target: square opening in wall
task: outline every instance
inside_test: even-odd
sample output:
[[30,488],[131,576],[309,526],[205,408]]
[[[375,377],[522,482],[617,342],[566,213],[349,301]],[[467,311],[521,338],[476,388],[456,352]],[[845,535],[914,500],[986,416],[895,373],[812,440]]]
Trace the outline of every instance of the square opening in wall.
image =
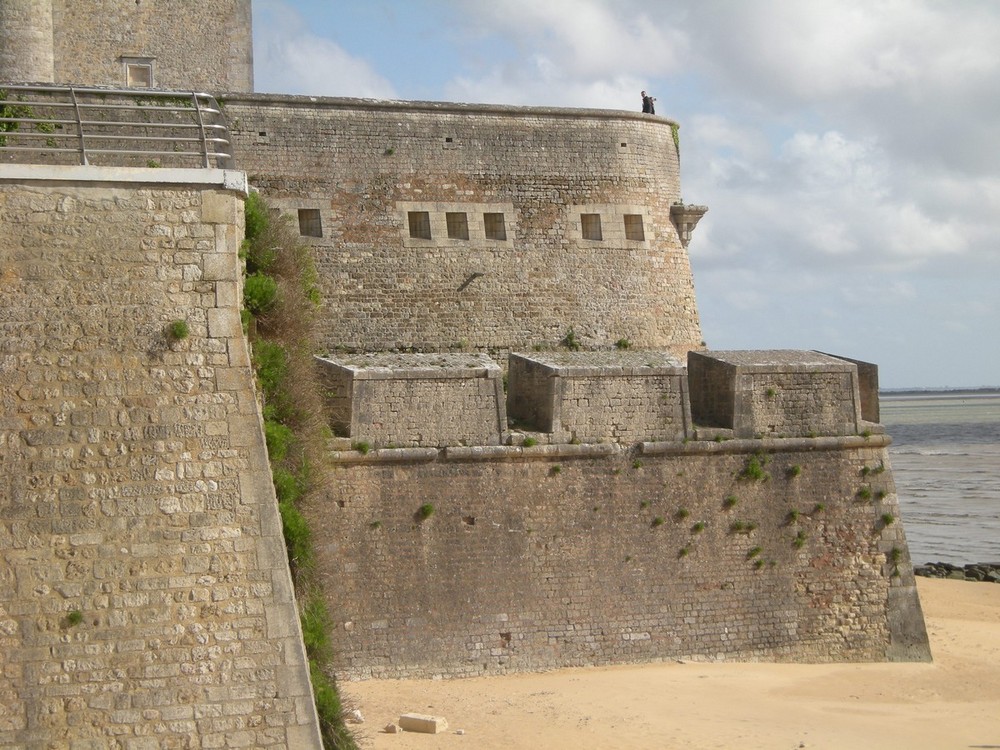
[[121,59],[124,66],[125,84],[127,88],[152,88],[154,85],[153,68],[153,58],[123,57]]
[[641,214],[624,214],[624,220],[625,236],[627,240],[636,241],[644,241],[645,237],[644,238],[643,218]]
[[316,237],[323,237],[321,216],[319,209],[298,209],[298,217],[299,231],[301,236]]
[[581,214],[581,227],[583,240],[594,240],[599,241],[603,239],[602,234],[600,214]]
[[423,211],[410,211],[408,215],[409,236],[412,238],[429,240],[432,239],[429,212]]
[[485,238],[495,240],[507,240],[503,213],[484,213],[484,222]]
[[469,235],[467,214],[463,212],[447,212],[446,217],[448,236],[451,239],[469,240]]

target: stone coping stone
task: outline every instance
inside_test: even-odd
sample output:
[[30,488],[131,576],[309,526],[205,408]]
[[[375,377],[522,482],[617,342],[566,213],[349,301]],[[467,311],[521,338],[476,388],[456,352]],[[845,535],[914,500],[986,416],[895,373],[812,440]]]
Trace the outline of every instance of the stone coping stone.
[[874,449],[886,448],[893,442],[890,436],[883,434],[866,436],[856,435],[842,436],[775,438],[737,438],[718,441],[712,440],[674,441],[644,441],[638,444],[638,452],[644,455],[725,454],[752,454],[758,451],[773,452],[793,452],[834,451],[869,448]]
[[252,93],[248,92],[226,92],[225,99],[227,103],[245,105],[298,107],[319,111],[325,109],[383,111],[391,116],[393,112],[430,112],[443,114],[464,115],[474,114],[517,117],[525,119],[564,118],[578,121],[587,119],[612,120],[632,120],[651,125],[677,125],[675,120],[660,115],[651,115],[634,110],[621,110],[540,106],[509,105],[486,103],[470,103],[364,98],[332,97],[305,95]]
[[424,379],[500,377],[502,372],[500,366],[487,355],[466,353],[376,353],[372,354],[353,354],[319,358],[323,363],[350,371],[355,379]]
[[740,368],[766,370],[777,369],[804,368],[831,371],[853,371],[855,366],[844,359],[809,350],[720,350],[693,352],[690,353]]
[[112,166],[76,165],[0,164],[0,182],[72,182],[84,184],[126,184],[196,186],[215,187],[236,192],[245,196],[250,192],[246,173],[238,170],[215,168],[182,168],[170,167],[160,168]]
[[646,376],[667,374],[678,375],[685,373],[685,365],[667,352],[650,350],[640,351],[619,351],[578,351],[526,353],[512,353],[510,357],[517,357],[547,369],[562,377],[637,376]]

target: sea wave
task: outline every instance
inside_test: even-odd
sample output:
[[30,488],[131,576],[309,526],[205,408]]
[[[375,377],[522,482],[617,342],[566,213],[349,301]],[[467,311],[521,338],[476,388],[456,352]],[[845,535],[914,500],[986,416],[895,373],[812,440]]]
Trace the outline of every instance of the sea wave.
[[981,455],[977,452],[963,451],[955,449],[950,449],[942,448],[936,449],[907,446],[897,448],[891,447],[889,451],[891,455],[908,455],[931,456],[942,456],[969,457]]

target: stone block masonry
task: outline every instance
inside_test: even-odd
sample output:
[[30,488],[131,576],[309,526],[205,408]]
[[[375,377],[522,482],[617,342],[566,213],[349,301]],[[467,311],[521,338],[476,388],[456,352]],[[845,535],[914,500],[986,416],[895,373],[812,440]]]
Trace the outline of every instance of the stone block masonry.
[[299,225],[304,241],[314,248],[323,293],[324,345],[329,351],[445,351],[457,348],[494,354],[556,344],[572,329],[585,348],[608,348],[623,338],[639,349],[662,349],[680,358],[702,345],[689,260],[671,218],[670,206],[680,199],[679,157],[669,121],[625,112],[254,95],[227,96],[225,105],[238,162],[269,201]]
[[253,89],[251,0],[214,0],[211,4],[193,0],[98,0],[4,0],[0,5],[0,82],[60,83],[118,88],[131,87],[187,90],[248,91]]
[[532,354],[512,354],[509,361],[508,409],[512,418],[518,419],[520,426],[551,433],[553,441],[592,443],[608,441],[628,444],[652,440],[682,440],[688,436],[691,422],[685,368],[679,361],[661,352],[556,352]]
[[499,445],[506,432],[501,367],[484,355],[432,354],[380,354],[317,359],[327,390],[334,429],[358,442],[381,446]]
[[787,437],[854,435],[864,431],[857,363],[817,352],[790,350],[763,350],[759,351],[728,351],[692,352],[687,356],[692,416],[697,425],[727,429],[737,437],[747,438],[768,436]]
[[[641,443],[632,451],[612,444],[448,449],[402,462],[388,449],[361,458],[344,455],[325,496],[305,509],[320,545],[317,558],[334,623],[337,672],[351,678],[451,677],[670,659],[810,661],[928,660],[930,655],[883,437]],[[740,478],[753,455],[766,456],[767,479]],[[434,506],[430,516],[417,512],[425,503]]]
[[[160,748],[171,747],[321,747],[245,340],[239,322],[243,193],[222,188],[231,175],[219,175],[213,187],[211,170],[131,170],[42,168],[32,181],[19,166],[16,183],[4,178],[15,168],[0,165],[0,632],[0,747]],[[169,333],[174,321],[186,322],[187,332]]]

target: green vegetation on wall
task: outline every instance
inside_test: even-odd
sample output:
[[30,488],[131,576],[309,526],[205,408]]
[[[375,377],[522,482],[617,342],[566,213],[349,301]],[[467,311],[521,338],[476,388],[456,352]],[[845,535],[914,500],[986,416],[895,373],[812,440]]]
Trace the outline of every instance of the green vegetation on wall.
[[356,743],[343,722],[343,712],[331,667],[330,620],[315,572],[313,547],[308,523],[298,506],[314,489],[315,467],[322,462],[327,429],[313,365],[315,315],[318,298],[317,277],[309,250],[300,244],[296,232],[283,220],[272,220],[265,201],[255,192],[246,201],[246,239],[243,249],[246,263],[244,320],[251,335],[252,358],[262,397],[265,435],[277,499],[298,602],[304,640],[325,749],[354,750]]

